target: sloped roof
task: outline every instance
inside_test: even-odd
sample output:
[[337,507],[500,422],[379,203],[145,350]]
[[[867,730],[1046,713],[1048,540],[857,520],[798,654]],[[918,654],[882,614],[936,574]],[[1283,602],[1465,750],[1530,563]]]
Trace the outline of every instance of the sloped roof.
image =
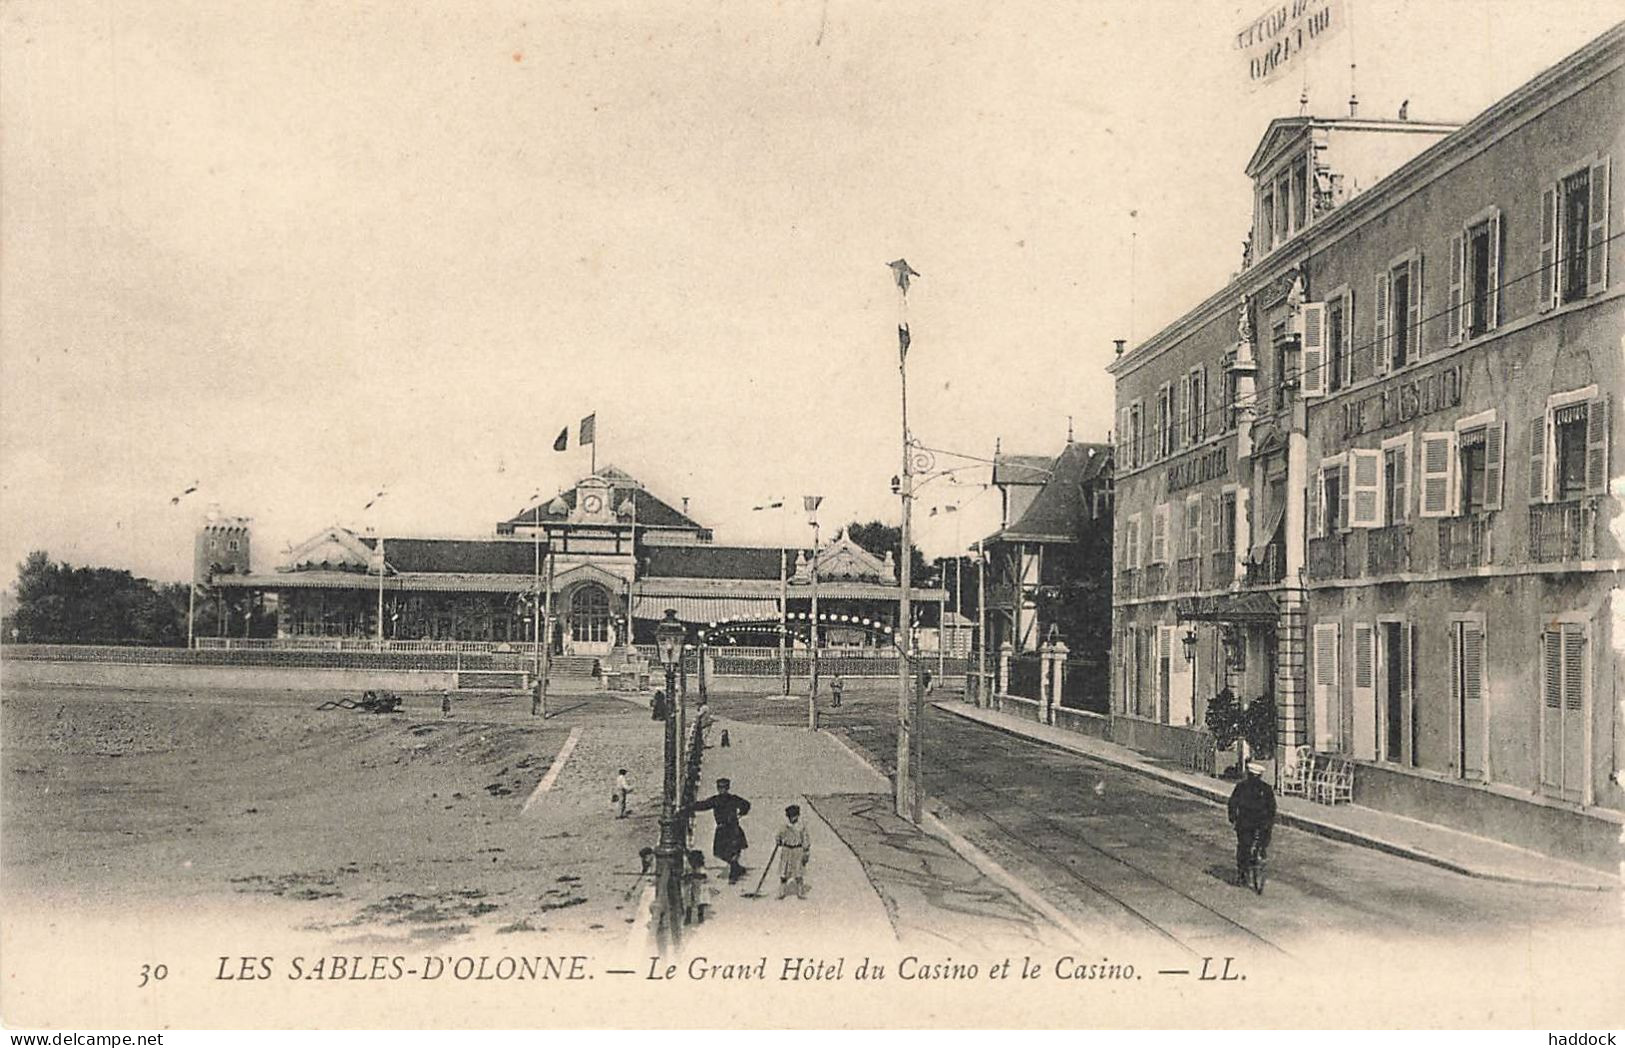
[[[532,542],[517,540],[477,540],[422,538],[393,538],[385,536],[384,541],[384,556],[390,567],[397,571],[411,573],[533,574],[535,570],[535,551]],[[360,540],[371,549],[376,540],[369,537]]]
[[1027,485],[1042,485],[1048,480],[1055,460],[1049,456],[1000,454],[995,457],[992,482],[996,485],[1010,484]]
[[1056,459],[1047,482],[1034,498],[1021,518],[994,536],[998,541],[1071,542],[1077,535],[1087,510],[1083,500],[1084,484],[1098,478],[1108,468],[1111,448],[1106,444],[1069,443]]
[[[610,481],[613,486],[609,506],[617,510],[629,495],[633,500],[636,510],[636,521],[639,526],[703,529],[702,525],[649,492],[638,480],[614,466],[605,466],[592,475]],[[573,487],[559,492],[555,498],[543,500],[533,507],[525,508],[498,526],[500,530],[519,524],[534,524],[539,513],[543,521],[561,521],[566,519],[576,504],[576,491]]]
[[[646,578],[693,578],[779,580],[780,575],[780,549],[776,547],[752,547],[705,545],[695,545],[646,547],[645,563],[639,574]],[[787,570],[794,570],[794,550],[788,556]]]

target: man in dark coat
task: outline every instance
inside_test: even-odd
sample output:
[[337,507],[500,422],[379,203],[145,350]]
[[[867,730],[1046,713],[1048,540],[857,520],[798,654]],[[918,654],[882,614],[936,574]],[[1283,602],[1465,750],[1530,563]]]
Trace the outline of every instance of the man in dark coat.
[[657,721],[664,721],[667,717],[669,712],[666,697],[663,691],[655,690],[651,704],[651,719]]
[[729,884],[737,883],[747,870],[738,860],[749,844],[739,820],[749,814],[751,806],[749,801],[730,792],[731,781],[723,777],[716,782],[717,791],[713,796],[697,801],[683,813],[711,810],[715,820],[715,831],[713,841],[713,854],[729,865]]
[[1249,761],[1246,767],[1247,777],[1234,788],[1228,804],[1228,815],[1237,835],[1237,882],[1245,884],[1253,843],[1257,840],[1261,859],[1269,847],[1272,826],[1277,812],[1276,800],[1273,789],[1262,778],[1263,764]]

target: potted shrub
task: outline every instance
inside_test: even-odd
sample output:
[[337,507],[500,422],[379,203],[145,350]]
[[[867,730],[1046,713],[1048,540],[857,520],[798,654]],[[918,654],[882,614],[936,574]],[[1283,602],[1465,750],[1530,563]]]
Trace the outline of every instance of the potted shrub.
[[1225,687],[1208,701],[1205,718],[1205,729],[1213,736],[1217,749],[1226,750],[1237,747],[1237,761],[1234,767],[1227,769],[1221,776],[1225,778],[1239,778],[1244,757],[1241,748],[1235,746],[1243,734],[1243,708],[1233,692]]

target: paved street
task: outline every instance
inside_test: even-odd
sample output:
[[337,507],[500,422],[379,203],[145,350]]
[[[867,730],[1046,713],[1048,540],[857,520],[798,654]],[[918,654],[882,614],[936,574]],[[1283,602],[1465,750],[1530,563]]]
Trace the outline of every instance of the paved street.
[[[1231,951],[1294,955],[1324,942],[1329,933],[1353,950],[1363,943],[1375,949],[1406,941],[1545,938],[1565,930],[1619,928],[1621,907],[1613,894],[1507,884],[1474,878],[1282,826],[1275,833],[1267,892],[1261,897],[1232,885],[1233,841],[1222,807],[1146,776],[1092,758],[1058,750],[932,709],[927,716],[925,775],[931,805],[944,821],[1083,926],[1109,936],[1156,937],[1197,957]],[[889,773],[895,756],[895,690],[878,683],[849,688],[842,710],[824,709],[822,721]],[[805,701],[719,694],[712,705],[725,715],[795,724],[805,719]]]

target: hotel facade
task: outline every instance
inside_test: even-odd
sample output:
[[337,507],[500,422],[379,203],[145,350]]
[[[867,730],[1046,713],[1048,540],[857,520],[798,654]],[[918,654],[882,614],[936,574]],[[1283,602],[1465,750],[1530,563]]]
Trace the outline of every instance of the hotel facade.
[[1625,27],[1616,27],[1463,125],[1304,116],[1273,121],[1248,165],[1256,207],[1241,272],[1223,289],[1113,363],[1117,405],[1112,684],[1114,739],[1175,758],[1202,746],[1206,701],[1226,687],[1244,701],[1271,696],[1278,709],[1278,766],[1290,765],[1306,748],[1353,764],[1355,801],[1597,866],[1613,865],[1625,812],[1625,737],[1616,653],[1625,605],[1616,499],[1621,491],[1616,400],[1625,353],[1620,204],[1610,189],[1612,161],[1625,154]]

